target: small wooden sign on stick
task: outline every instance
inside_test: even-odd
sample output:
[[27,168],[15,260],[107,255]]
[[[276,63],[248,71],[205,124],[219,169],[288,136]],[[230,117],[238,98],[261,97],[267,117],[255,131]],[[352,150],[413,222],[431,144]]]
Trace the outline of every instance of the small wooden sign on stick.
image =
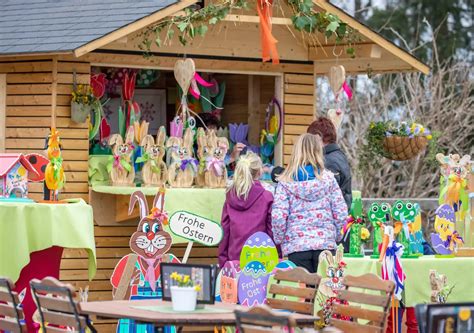
[[187,239],[190,241],[187,246],[182,262],[186,264],[194,242],[197,242],[206,246],[214,246],[219,244],[223,236],[223,231],[219,223],[213,221],[198,215],[185,211],[177,211],[169,218],[169,224],[171,232],[177,236]]

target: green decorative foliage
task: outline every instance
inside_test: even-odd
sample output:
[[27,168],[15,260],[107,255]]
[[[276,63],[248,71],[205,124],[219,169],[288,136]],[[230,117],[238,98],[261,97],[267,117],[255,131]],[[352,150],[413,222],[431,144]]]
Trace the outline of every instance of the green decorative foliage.
[[[209,4],[202,9],[188,8],[184,9],[184,15],[174,16],[166,18],[143,32],[141,36],[142,41],[139,47],[145,52],[145,56],[150,56],[151,47],[154,43],[159,47],[170,43],[175,33],[179,34],[178,39],[183,46],[186,45],[197,36],[204,36],[209,29],[209,26],[215,25],[220,22],[230,13],[234,10],[248,10],[248,2],[245,0],[225,0],[217,4]],[[335,37],[336,43],[343,43],[348,45],[346,53],[354,57],[355,55],[354,42],[360,39],[356,31],[340,20],[336,15],[314,11],[314,5],[312,0],[288,0],[293,12],[292,21],[295,29],[309,33],[321,32],[328,38]]]

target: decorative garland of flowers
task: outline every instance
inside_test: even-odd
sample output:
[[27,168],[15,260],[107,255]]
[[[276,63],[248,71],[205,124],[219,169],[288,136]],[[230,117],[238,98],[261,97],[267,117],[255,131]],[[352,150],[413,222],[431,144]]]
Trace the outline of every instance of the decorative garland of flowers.
[[[150,27],[141,34],[142,41],[139,46],[144,52],[146,57],[150,55],[151,48],[154,42],[159,47],[170,44],[176,32],[179,34],[178,39],[183,46],[187,45],[189,41],[193,40],[197,36],[204,36],[209,29],[209,26],[215,25],[223,20],[232,10],[248,10],[249,6],[247,0],[225,0],[217,4],[210,4],[201,9],[189,8],[184,8],[184,15],[180,15],[167,18]],[[349,45],[346,51],[350,56],[355,56],[355,49],[351,46],[358,38],[357,31],[351,28],[345,23],[340,20],[336,15],[314,11],[314,5],[312,0],[287,0],[295,14],[292,17],[293,26],[296,30],[309,33],[319,32],[324,33],[327,38],[334,36],[337,43],[345,43]],[[163,41],[161,33],[166,30]]]
[[429,162],[435,161],[435,155],[440,151],[437,143],[440,133],[436,132],[432,133],[422,125],[414,122],[410,123],[404,122],[397,124],[388,120],[387,122],[372,122],[367,131],[365,137],[366,142],[359,151],[359,170],[364,171],[370,170],[370,167],[377,168],[381,167],[381,157],[385,155],[385,149],[383,143],[385,138],[393,136],[398,136],[411,138],[418,137],[425,137],[428,141],[428,146],[426,160]]

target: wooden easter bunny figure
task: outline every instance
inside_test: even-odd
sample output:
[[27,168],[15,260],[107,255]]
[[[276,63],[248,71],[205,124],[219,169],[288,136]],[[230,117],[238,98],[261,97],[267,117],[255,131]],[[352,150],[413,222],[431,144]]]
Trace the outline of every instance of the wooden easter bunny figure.
[[[112,274],[111,279],[114,300],[159,299],[162,293],[160,279],[160,262],[167,262],[180,263],[176,257],[168,252],[172,244],[171,234],[164,230],[164,225],[168,224],[168,217],[164,209],[164,202],[165,188],[161,187],[154,199],[153,207],[149,212],[147,201],[144,195],[140,190],[135,192],[130,196],[129,211],[130,216],[137,202],[139,206],[140,218],[137,229],[131,236],[129,244],[133,253],[127,255],[120,259]],[[153,324],[139,324],[129,319],[120,319],[117,332],[153,332]]]
[[161,126],[158,131],[156,143],[151,135],[146,135],[141,143],[145,151],[144,155],[136,159],[137,163],[145,162],[142,171],[142,175],[145,186],[162,186],[166,183],[168,174],[167,167],[163,160],[166,151],[165,147],[166,133],[164,126]]
[[226,156],[229,146],[228,138],[221,137],[217,137],[214,130],[210,130],[208,133],[208,141],[207,143],[209,151],[209,156],[207,157],[205,177],[205,183],[207,187],[214,188],[222,188],[226,187],[227,179],[227,171],[226,166],[224,160]]
[[198,170],[198,162],[193,156],[193,134],[191,128],[186,128],[183,138],[172,137],[167,140],[167,148],[169,148],[169,154],[171,154],[171,162],[168,168],[168,182],[172,187],[183,188],[191,187]]
[[435,270],[430,270],[429,274],[431,289],[431,302],[435,303],[442,304],[446,303],[448,297],[451,293],[454,287],[449,287],[447,283],[447,279],[446,275],[440,274]]
[[197,155],[199,162],[198,172],[196,178],[196,185],[203,187],[205,186],[205,174],[207,159],[209,155],[208,140],[207,134],[203,127],[197,129],[197,145],[198,143]]
[[121,135],[117,134],[112,135],[109,140],[109,144],[112,148],[113,155],[110,159],[107,167],[113,186],[129,186],[133,185],[135,174],[132,157],[134,149],[133,141],[134,139],[134,126],[129,126],[126,133],[125,144]]

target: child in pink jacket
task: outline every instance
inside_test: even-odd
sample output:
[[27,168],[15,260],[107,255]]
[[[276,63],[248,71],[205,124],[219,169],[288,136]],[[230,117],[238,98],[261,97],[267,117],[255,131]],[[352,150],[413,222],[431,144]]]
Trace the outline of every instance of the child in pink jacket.
[[347,207],[339,187],[333,174],[324,168],[322,142],[319,136],[307,133],[300,136],[294,147],[289,165],[278,179],[279,183],[276,189],[272,211],[272,227],[275,244],[281,244],[283,255],[287,255],[289,260],[313,273],[317,271],[319,254],[324,250],[336,250],[336,242],[342,237],[341,230],[347,217]]
[[245,155],[241,156],[237,163],[232,186],[228,189],[222,215],[221,223],[224,233],[223,239],[219,245],[219,252],[218,256],[220,268],[224,265],[226,261],[240,260],[240,253],[245,242],[251,235],[259,231],[267,233],[272,239],[271,214],[271,209],[273,201],[273,195],[263,187],[259,180],[262,173],[262,163],[260,157],[254,153],[250,152]]

